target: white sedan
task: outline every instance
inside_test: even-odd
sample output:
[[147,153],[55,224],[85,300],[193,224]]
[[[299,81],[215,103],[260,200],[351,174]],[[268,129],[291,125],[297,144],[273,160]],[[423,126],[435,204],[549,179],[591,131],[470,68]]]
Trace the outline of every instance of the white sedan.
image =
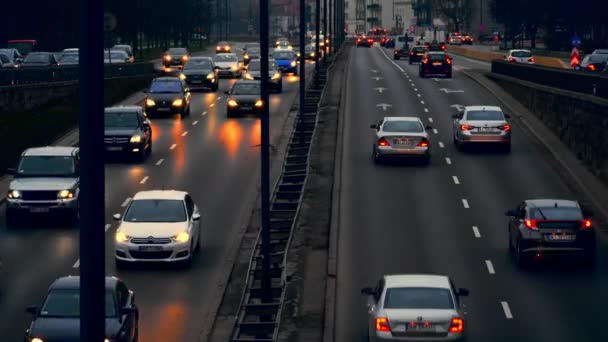
[[198,208],[188,193],[181,191],[163,190],[137,192],[128,206],[124,215],[116,214],[113,218],[121,222],[115,234],[115,257],[117,268],[123,267],[126,263],[143,262],[183,262],[188,267],[191,263],[193,254],[200,246],[201,227],[200,222],[201,217]]
[[418,159],[427,164],[430,162],[430,144],[426,130],[433,129],[428,126],[425,127],[419,117],[385,117],[377,124],[370,125],[375,131],[375,136],[372,149],[372,157],[377,164],[387,158],[409,158]]

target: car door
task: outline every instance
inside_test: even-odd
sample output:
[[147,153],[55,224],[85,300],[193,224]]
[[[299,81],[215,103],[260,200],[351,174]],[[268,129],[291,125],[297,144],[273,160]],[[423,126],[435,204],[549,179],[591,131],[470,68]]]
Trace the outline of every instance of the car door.
[[139,112],[139,117],[142,124],[145,138],[144,140],[146,144],[147,145],[151,143],[151,136],[152,134],[151,123],[147,116],[144,112],[140,113]]

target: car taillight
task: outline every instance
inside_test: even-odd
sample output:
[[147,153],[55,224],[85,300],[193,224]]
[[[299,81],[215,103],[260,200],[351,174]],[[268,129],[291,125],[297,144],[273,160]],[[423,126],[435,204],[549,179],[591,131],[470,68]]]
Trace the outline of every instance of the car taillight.
[[395,55],[398,54],[398,50],[394,50],[394,53]]
[[506,124],[498,128],[504,131],[508,131],[511,130],[511,126],[508,124]]
[[361,42],[361,39],[358,39],[357,42]]
[[581,223],[581,229],[588,229],[592,228],[592,221],[590,220],[583,220]]
[[423,61],[423,64],[427,64],[429,60],[427,59],[429,58],[425,58]]
[[586,67],[591,71],[595,71],[595,65],[591,64]]
[[429,142],[427,138],[422,138],[420,142],[416,145],[419,147],[427,147],[429,146]]
[[537,223],[537,221],[536,220],[526,219],[524,222],[527,228],[531,229],[532,230],[538,230]]
[[375,321],[375,325],[376,331],[389,332],[391,331],[390,328],[388,319],[385,317],[377,317]]
[[460,124],[460,130],[463,131],[467,131],[473,128],[472,126],[466,124],[462,124],[461,126]]
[[447,64],[451,65],[452,63],[452,62],[451,58],[447,57],[446,60]]
[[508,60],[510,62],[514,62],[517,60],[515,58],[511,57],[509,57]]
[[449,332],[452,333],[462,333],[464,330],[464,320],[461,318],[452,318],[450,323]]
[[529,57],[528,62],[535,62],[535,58],[533,57],[531,58],[530,59]]
[[410,55],[413,56],[415,54],[412,52],[410,52]]
[[390,143],[383,137],[378,140],[378,146],[390,146]]

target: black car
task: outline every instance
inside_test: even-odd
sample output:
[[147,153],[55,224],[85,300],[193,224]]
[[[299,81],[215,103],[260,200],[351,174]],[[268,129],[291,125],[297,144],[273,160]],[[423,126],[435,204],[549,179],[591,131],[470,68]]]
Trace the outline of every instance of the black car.
[[391,37],[387,37],[384,46],[386,48],[395,48],[396,41],[395,40],[396,37],[390,36]]
[[230,91],[224,93],[229,96],[227,103],[227,117],[232,117],[238,115],[254,114],[254,115],[259,116],[263,107],[263,103],[261,97],[260,82],[253,80],[237,80]]
[[374,44],[374,39],[369,37],[363,36],[361,37],[359,37],[356,41],[356,46],[357,48],[361,46],[372,48]]
[[594,264],[596,252],[596,237],[592,222],[590,219],[591,211],[583,207],[576,201],[557,199],[534,199],[521,202],[514,210],[508,210],[505,214],[509,219],[508,227],[509,233],[509,248],[519,266],[524,266],[534,259],[553,258],[573,258],[581,260],[588,264]]
[[151,154],[152,148],[152,132],[151,123],[140,106],[120,106],[106,108],[104,112],[104,141],[105,151],[109,153],[119,153],[133,156],[143,162]]
[[186,84],[177,77],[161,77],[153,79],[153,80],[149,89],[145,91],[148,95],[144,101],[144,106],[145,110],[148,115],[157,114],[170,114],[177,113],[181,114],[182,118],[190,114],[190,91]]
[[[281,93],[283,86],[282,79],[282,75],[276,64],[273,60],[269,60],[269,69],[268,73],[269,77],[269,89],[277,93]],[[247,72],[243,76],[244,79],[249,80],[261,80],[261,62],[258,58],[258,60],[254,60],[248,65]]]
[[424,77],[432,75],[443,75],[448,78],[452,78],[452,58],[447,55],[448,54],[444,52],[429,51],[425,55],[423,60],[419,68],[419,76],[424,78]]
[[47,67],[56,66],[58,62],[54,54],[46,52],[32,52],[25,57],[24,61],[20,65],[20,67]]
[[207,88],[213,91],[217,91],[219,83],[217,72],[212,57],[191,57],[186,63],[183,68],[180,79],[184,80],[187,85],[191,90]]
[[190,54],[186,48],[175,47],[177,48],[171,48],[167,50],[164,54],[162,59],[163,61],[163,66],[167,68],[176,67],[180,68],[186,63],[190,56]]
[[259,47],[250,47],[244,52],[243,57],[243,61],[244,65],[248,65],[252,60],[260,59],[261,53],[261,51]]
[[424,46],[414,46],[416,47],[412,47],[409,53],[409,64],[413,64],[415,62],[420,62],[423,60],[426,50]]
[[471,35],[467,34],[463,34],[462,37],[462,44],[471,45],[473,45],[474,39]]
[[[59,278],[52,283],[41,306],[29,306],[26,311],[34,316],[25,334],[25,341],[62,342],[80,342],[80,280],[78,276],[68,276]],[[114,342],[138,342],[138,335],[139,314],[133,291],[129,289],[123,281],[114,277],[105,277],[105,328],[106,340]]]

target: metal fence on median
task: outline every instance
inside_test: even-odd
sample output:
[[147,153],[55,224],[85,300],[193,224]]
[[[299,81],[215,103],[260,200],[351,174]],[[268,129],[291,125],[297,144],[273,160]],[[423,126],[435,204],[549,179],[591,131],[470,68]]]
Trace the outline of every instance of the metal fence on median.
[[608,98],[608,74],[602,75],[572,70],[565,70],[533,65],[518,64],[499,60],[493,60],[491,69],[493,73],[504,75],[531,82],[560,89],[594,95],[599,97]]
[[[0,86],[22,85],[59,82],[74,81],[78,80],[79,76],[79,65],[72,66],[38,67],[12,68],[0,69]],[[108,64],[104,65],[106,78],[126,77],[131,76],[155,74],[154,63],[127,63],[125,64]]]

